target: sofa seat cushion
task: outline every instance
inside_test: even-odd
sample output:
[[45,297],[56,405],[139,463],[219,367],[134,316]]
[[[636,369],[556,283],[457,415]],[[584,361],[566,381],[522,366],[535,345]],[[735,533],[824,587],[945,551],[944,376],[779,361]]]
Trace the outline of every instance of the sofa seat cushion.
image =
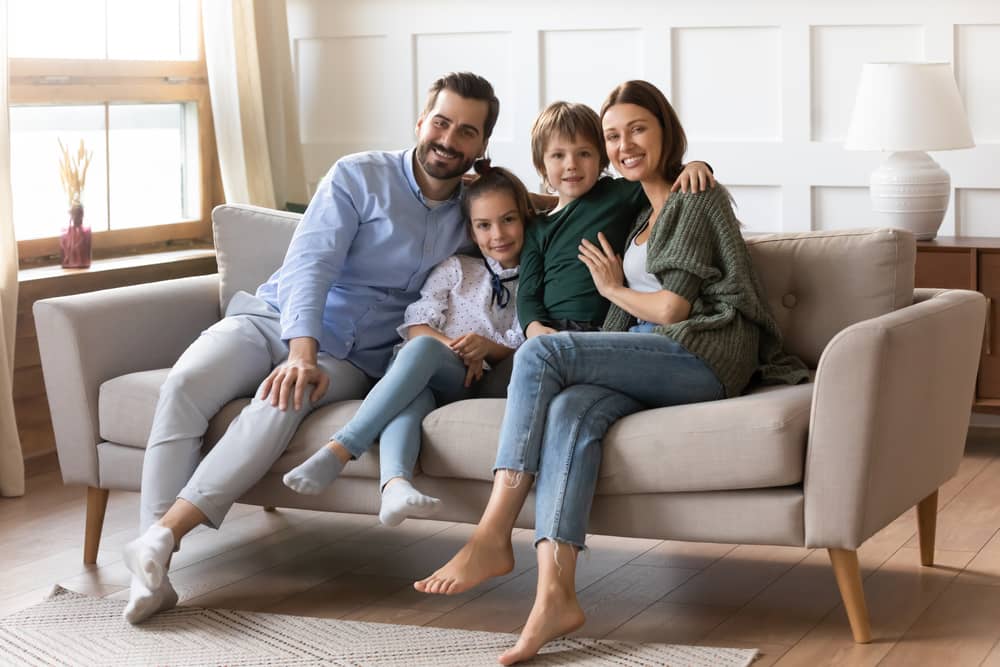
[[[166,379],[169,368],[126,374],[101,384],[99,395],[99,429],[101,437],[108,442],[136,448],[145,448],[149,437],[160,388]],[[327,442],[329,438],[354,415],[361,401],[347,401],[321,408],[308,416],[301,425],[284,453],[270,471],[283,474],[303,461]],[[210,421],[202,450],[206,452],[222,437],[229,425],[249,402],[249,398],[241,398],[230,402]],[[343,475],[379,479],[377,446],[366,455],[348,464]]]
[[[802,481],[813,385],[761,387],[746,395],[725,400],[642,411],[619,420],[605,436],[597,494],[606,495],[746,489],[793,485]],[[425,475],[490,481],[505,401],[501,399],[483,400],[457,402],[434,411],[424,420],[424,443],[419,460]],[[473,443],[495,443],[485,447]]]
[[[111,443],[144,449],[148,441],[160,388],[166,379],[170,369],[157,369],[127,374],[104,382],[100,387],[98,407],[99,417],[99,431],[101,438]],[[204,451],[208,450],[221,438],[229,424],[249,401],[248,397],[231,401],[211,419],[205,436]]]
[[[719,401],[643,411],[620,420],[607,432],[597,494],[609,495],[664,492],[724,490],[781,486],[801,483],[813,384],[759,388],[745,396]],[[453,403],[433,411],[423,423],[423,445],[416,472],[438,477],[490,481],[505,399],[477,399]],[[169,369],[132,373],[103,383],[99,398],[100,434],[108,442],[138,448],[146,447],[159,391]],[[283,455],[276,462],[270,472],[283,474],[305,460],[354,415],[361,401],[345,401],[320,408],[305,419]],[[232,400],[211,420],[204,444],[205,452],[215,444],[249,399]],[[344,468],[344,477],[379,478],[378,446]]]

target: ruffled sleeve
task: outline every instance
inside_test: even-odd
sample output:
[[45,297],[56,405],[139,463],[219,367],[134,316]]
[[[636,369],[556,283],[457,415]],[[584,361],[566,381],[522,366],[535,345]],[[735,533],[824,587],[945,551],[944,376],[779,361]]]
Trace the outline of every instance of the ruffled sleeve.
[[457,256],[452,256],[442,262],[431,271],[420,291],[421,297],[405,309],[403,324],[396,329],[401,338],[407,339],[406,331],[412,325],[425,324],[442,333],[448,318],[449,294],[461,281],[462,276],[461,265]]
[[[503,333],[503,340],[499,342],[507,347],[515,350],[521,346],[526,340],[523,328],[521,327],[518,314],[514,315],[512,326]],[[519,293],[519,283],[516,289]],[[516,298],[511,301],[517,302]]]

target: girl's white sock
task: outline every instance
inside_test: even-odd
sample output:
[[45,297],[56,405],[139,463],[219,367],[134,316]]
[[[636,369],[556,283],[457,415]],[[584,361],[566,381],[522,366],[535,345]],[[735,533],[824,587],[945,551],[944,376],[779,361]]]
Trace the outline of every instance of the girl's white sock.
[[436,498],[423,494],[413,487],[409,481],[404,479],[398,479],[385,487],[382,493],[381,507],[379,517],[381,523],[387,526],[396,526],[409,517],[427,518],[437,513],[441,506],[441,501]]
[[328,487],[339,476],[345,465],[329,447],[324,446],[304,462],[283,476],[284,484],[298,493],[313,495],[318,494]]

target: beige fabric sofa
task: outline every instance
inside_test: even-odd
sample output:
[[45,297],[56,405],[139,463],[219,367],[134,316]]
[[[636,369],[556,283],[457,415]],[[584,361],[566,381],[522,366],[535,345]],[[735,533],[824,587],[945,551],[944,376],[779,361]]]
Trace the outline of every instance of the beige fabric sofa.
[[[744,396],[710,403],[650,410],[622,419],[608,432],[590,532],[637,537],[752,544],[794,545],[828,549],[857,642],[871,639],[855,549],[911,506],[918,505],[923,564],[932,564],[937,488],[956,472],[963,452],[985,319],[985,299],[977,292],[913,290],[915,243],[909,233],[883,229],[754,236],[747,243],[788,348],[815,370],[814,383],[754,389]],[[196,336],[220,317],[220,309],[237,289],[254,290],[280,262],[299,216],[245,206],[226,205],[216,209],[213,219],[221,274],[42,300],[34,308],[45,379],[64,482],[89,487],[84,560],[95,561],[108,490],[138,490],[144,449],[159,389],[172,363]],[[488,496],[503,399],[481,398],[441,407],[426,418],[417,485],[444,500],[443,520],[476,522]],[[307,457],[353,414],[357,401],[323,407],[308,418],[272,471],[241,500],[251,504],[376,514],[379,502],[377,448],[352,464],[326,494],[302,496],[282,486],[281,475]],[[237,399],[212,420],[205,446],[210,447],[246,401]],[[482,394],[502,396],[504,381],[499,370]],[[531,526],[534,505],[529,498],[518,524]]]

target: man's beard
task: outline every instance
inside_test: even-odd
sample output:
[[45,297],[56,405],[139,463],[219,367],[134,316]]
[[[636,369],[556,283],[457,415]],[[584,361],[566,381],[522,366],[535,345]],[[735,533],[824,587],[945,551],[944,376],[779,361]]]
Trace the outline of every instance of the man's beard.
[[[418,144],[416,152],[416,158],[427,174],[436,179],[445,180],[458,177],[469,171],[476,158],[470,158],[457,151],[451,151],[440,144],[432,142]],[[432,161],[436,155],[432,152],[433,148],[455,155],[459,158],[459,164],[451,170]]]

